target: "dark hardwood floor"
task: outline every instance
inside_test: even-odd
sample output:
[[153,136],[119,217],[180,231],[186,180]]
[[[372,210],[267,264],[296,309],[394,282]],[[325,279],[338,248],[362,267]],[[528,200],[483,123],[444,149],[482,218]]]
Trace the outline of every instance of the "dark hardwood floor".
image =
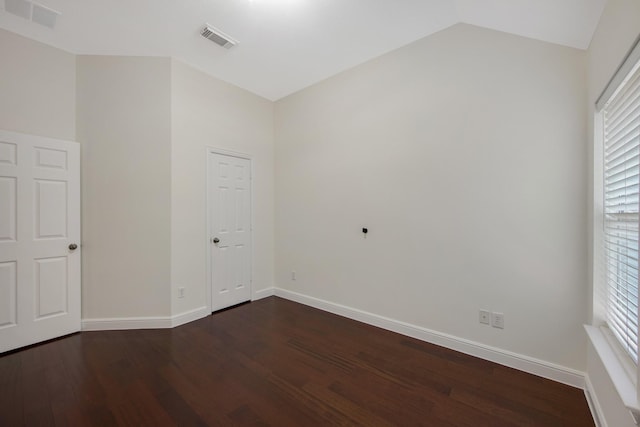
[[0,426],[63,425],[93,426],[110,425],[150,426],[248,425],[299,426],[329,425],[400,426],[594,426],[583,392],[577,389],[278,298],[272,297],[225,311],[174,329],[156,330],[85,332],[0,356]]

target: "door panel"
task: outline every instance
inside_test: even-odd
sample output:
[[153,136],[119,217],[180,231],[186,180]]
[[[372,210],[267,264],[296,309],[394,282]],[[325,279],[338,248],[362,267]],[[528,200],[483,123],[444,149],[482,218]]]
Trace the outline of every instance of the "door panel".
[[[211,234],[211,272],[212,310],[219,310],[251,299],[251,164],[249,159],[209,152],[209,217]],[[214,238],[218,239],[217,243],[212,242]]]
[[36,232],[35,239],[58,238],[65,238],[67,235],[67,183],[63,181],[43,180],[35,180],[35,187],[36,201],[35,205],[34,218]]
[[13,143],[5,142],[0,141],[0,164],[11,165],[15,165],[17,161],[17,144]]
[[17,285],[16,262],[5,262],[0,264],[0,329],[16,325],[16,301]]
[[36,158],[36,167],[57,169],[67,171],[67,152],[63,150],[50,149],[46,148],[39,147],[35,148]]
[[17,236],[16,227],[17,197],[16,188],[16,177],[0,177],[0,241],[15,241]]
[[[80,330],[80,189],[79,174],[80,168],[79,145],[75,143],[40,137],[0,131],[0,353]],[[68,249],[71,243],[79,245],[77,250]]]
[[34,261],[36,267],[35,282],[36,290],[35,294],[36,308],[36,319],[40,319],[46,317],[59,314],[65,314],[67,311],[67,292],[68,288],[67,261],[67,257],[58,257],[54,258],[38,259]]

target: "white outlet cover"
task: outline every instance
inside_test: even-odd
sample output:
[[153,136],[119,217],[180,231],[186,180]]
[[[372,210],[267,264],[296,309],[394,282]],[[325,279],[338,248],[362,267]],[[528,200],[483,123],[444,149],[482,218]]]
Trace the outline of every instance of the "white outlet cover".
[[479,315],[479,323],[489,325],[491,320],[491,313],[487,310],[480,310]]
[[502,313],[492,313],[491,323],[494,328],[504,329],[504,314]]

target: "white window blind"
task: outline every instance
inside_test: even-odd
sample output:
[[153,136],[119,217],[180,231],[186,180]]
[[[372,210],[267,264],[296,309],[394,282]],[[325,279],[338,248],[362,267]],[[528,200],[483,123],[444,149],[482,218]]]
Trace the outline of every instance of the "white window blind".
[[607,302],[607,322],[614,335],[636,363],[638,362],[638,243],[640,167],[640,64],[637,62],[602,108],[604,145],[604,248],[606,268]]

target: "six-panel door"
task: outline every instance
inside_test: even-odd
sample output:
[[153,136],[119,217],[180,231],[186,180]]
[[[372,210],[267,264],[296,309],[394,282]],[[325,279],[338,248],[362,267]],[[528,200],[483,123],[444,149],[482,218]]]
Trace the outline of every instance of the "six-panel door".
[[214,311],[251,300],[251,169],[250,160],[216,153],[209,153],[209,219],[210,223],[211,267],[212,310]]
[[[80,219],[79,144],[71,142],[0,131],[0,352],[6,351],[80,330]],[[70,245],[77,245],[76,249],[70,249]]]

